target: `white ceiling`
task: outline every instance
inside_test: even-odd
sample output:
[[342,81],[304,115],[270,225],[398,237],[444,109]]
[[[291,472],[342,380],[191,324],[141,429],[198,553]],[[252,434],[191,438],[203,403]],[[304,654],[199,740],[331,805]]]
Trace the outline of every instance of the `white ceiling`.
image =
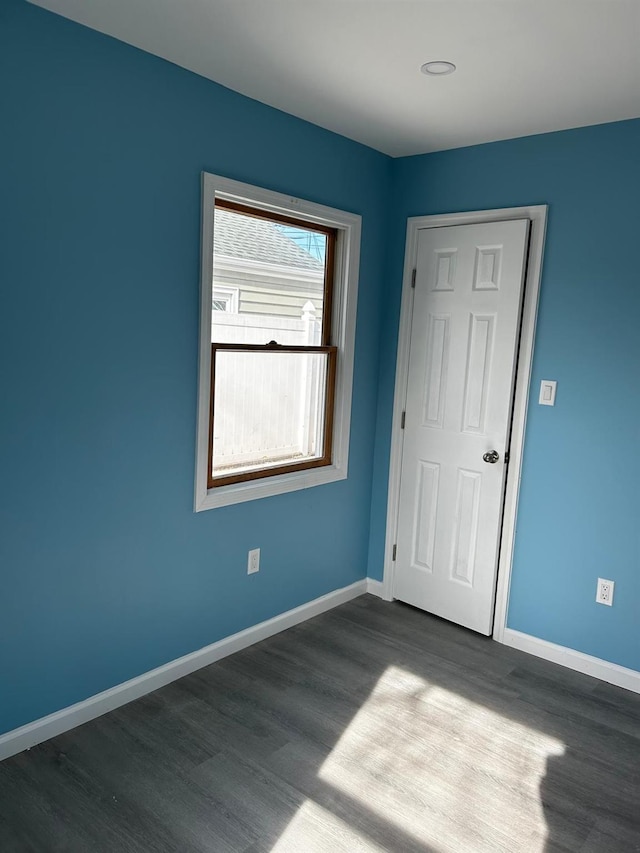
[[[246,95],[397,157],[401,156],[640,116],[640,0],[31,0],[39,5],[166,59]],[[455,75],[432,79],[418,72],[421,64],[432,59],[447,59],[458,65]]]

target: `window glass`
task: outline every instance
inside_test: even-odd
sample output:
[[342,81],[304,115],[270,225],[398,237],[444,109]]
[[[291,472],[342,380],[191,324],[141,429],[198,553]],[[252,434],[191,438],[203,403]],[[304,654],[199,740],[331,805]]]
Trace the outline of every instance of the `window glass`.
[[325,453],[325,400],[329,354],[322,352],[301,352],[237,351],[220,349],[215,351],[214,381],[213,385],[214,403],[212,471],[213,478],[227,477],[241,473],[321,459]]
[[[212,343],[266,344],[274,340],[279,344],[294,346],[322,344],[322,326],[325,298],[328,233],[216,205],[214,216]],[[232,287],[238,295],[235,310],[222,306],[223,294]]]

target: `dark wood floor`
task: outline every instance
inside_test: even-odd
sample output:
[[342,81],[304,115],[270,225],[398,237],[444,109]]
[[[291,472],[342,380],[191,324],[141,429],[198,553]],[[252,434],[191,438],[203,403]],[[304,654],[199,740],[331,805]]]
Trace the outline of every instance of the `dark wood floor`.
[[125,707],[0,764],[0,853],[35,851],[222,853],[333,853],[375,851],[451,853],[579,851],[593,853],[640,851],[640,697],[515,651],[403,605],[365,596],[202,670]]

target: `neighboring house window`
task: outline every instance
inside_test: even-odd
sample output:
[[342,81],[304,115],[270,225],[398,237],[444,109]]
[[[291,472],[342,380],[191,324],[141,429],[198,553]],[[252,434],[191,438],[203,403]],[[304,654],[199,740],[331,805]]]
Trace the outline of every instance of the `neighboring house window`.
[[203,180],[203,256],[198,439],[195,509],[200,510],[343,479],[347,473],[360,217],[204,173]]
[[214,284],[212,300],[212,310],[236,314],[238,313],[238,289],[236,288],[219,286]]

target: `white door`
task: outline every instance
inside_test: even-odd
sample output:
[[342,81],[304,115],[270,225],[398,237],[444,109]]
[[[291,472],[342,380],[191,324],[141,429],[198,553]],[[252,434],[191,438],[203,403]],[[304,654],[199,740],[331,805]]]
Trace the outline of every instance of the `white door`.
[[521,220],[424,229],[419,232],[411,336],[396,551],[394,597],[484,634],[491,634],[508,442],[529,222]]

